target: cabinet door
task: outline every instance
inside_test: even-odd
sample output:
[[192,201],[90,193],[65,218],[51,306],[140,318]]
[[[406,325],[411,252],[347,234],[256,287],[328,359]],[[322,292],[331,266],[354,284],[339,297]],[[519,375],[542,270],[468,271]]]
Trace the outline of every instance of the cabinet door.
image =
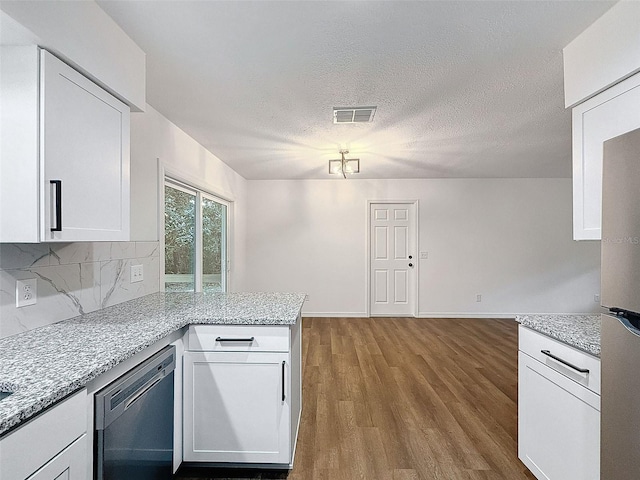
[[[129,107],[48,52],[41,51],[41,125],[40,158],[42,174],[41,197],[41,241],[76,241],[129,240]],[[56,206],[59,201],[61,205],[61,219],[56,212]],[[61,181],[61,193],[57,188],[51,181]],[[61,231],[52,231],[56,226],[61,227]]]
[[600,397],[594,393],[543,364],[519,351],[518,445],[518,456],[537,478],[548,480],[598,480],[600,475],[599,455],[600,437]]
[[87,468],[86,464],[87,460],[87,444],[88,440],[86,434],[78,439],[46,464],[26,480],[86,480],[86,476]]
[[184,358],[184,461],[247,463],[267,463],[290,464],[289,426],[290,422],[290,374],[288,354],[280,353],[239,353],[186,352]]
[[603,142],[640,127],[640,73],[614,86],[573,109],[573,138],[572,142],[573,152],[573,204],[574,240],[601,239],[602,179]]

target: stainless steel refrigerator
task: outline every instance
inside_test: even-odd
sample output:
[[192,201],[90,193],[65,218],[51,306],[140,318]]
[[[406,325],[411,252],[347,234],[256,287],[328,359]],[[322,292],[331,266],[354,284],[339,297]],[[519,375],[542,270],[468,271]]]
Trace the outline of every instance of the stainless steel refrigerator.
[[601,251],[602,259],[601,292],[602,306],[609,309],[610,313],[602,315],[601,367],[602,382],[601,403],[601,480],[638,480],[640,476],[640,128],[604,143],[602,233]]

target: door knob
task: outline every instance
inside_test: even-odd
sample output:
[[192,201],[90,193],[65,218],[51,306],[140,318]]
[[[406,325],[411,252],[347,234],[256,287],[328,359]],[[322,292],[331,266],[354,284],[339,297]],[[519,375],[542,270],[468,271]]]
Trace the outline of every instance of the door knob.
[[411,259],[412,259],[412,255],[409,255],[408,258]]
[[408,264],[409,267],[413,267],[413,264],[411,263]]

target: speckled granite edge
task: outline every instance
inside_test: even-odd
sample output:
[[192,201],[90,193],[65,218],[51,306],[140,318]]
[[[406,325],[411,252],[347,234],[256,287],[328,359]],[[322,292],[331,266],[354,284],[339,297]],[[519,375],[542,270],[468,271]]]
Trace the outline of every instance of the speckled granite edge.
[[524,326],[543,334],[597,357],[600,357],[600,348],[601,322],[600,315],[586,314],[539,314],[537,315],[517,315],[515,320]]
[[189,324],[292,325],[296,323],[305,299],[305,294],[285,293],[237,293],[219,294],[157,293],[20,334],[0,339],[0,390],[13,391],[12,395],[0,401],[0,436],[8,432],[70,394],[86,386],[89,382],[141,351]]

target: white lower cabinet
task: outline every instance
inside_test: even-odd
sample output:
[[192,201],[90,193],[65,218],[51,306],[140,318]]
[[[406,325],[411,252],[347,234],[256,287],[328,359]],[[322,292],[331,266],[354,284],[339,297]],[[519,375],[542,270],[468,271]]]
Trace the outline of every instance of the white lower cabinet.
[[[520,327],[518,422],[518,456],[539,480],[596,480],[600,478],[600,395],[579,382],[573,377],[588,377],[597,373],[599,378],[599,363],[598,359],[548,338]],[[553,358],[544,355],[544,361],[533,357],[540,355],[540,350],[544,350],[563,360],[572,357],[570,363],[580,368],[588,367],[589,373],[580,373]],[[580,355],[584,356],[584,362],[579,359]],[[523,340],[523,331],[527,334]]]
[[183,459],[188,462],[292,466],[301,408],[299,323],[290,327],[273,326],[242,327],[236,326],[191,326],[188,336],[187,349],[184,356],[183,398],[184,402]]
[[287,401],[289,369],[289,355],[285,353],[235,353],[187,352],[184,357],[185,375],[184,383],[185,405],[190,411],[185,421],[185,461],[231,462],[236,463],[289,463],[289,405]]
[[87,399],[87,390],[83,389],[48,409],[15,430],[0,438],[0,480],[86,480],[88,451],[86,403]]
[[87,456],[87,443],[88,441],[86,433],[65,449],[31,476],[27,480],[86,480],[86,476],[87,468],[86,464]]

